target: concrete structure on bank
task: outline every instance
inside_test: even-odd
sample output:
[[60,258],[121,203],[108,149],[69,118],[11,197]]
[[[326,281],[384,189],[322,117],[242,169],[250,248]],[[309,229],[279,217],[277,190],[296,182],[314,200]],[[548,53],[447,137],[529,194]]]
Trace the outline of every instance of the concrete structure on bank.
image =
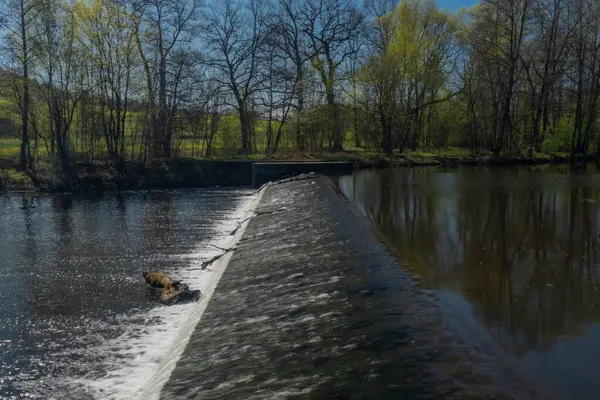
[[224,186],[250,186],[259,187],[269,181],[311,172],[328,175],[351,174],[354,166],[349,162],[284,161],[274,161],[258,162],[246,160],[235,161],[183,159],[172,159],[168,160],[160,160],[150,165],[147,170],[140,174],[145,177],[139,186],[146,189],[155,189],[167,187],[189,187]]
[[254,187],[259,187],[267,182],[279,179],[286,177],[309,173],[321,173],[327,175],[351,174],[353,171],[353,165],[349,162],[329,162],[307,161],[286,161],[284,162],[257,162],[253,164],[253,181],[252,183]]
[[260,202],[183,354],[160,395],[160,399],[204,398],[209,399],[330,398],[341,399],[438,398],[452,399],[473,398],[538,398],[538,394],[499,358],[484,355],[468,341],[462,340],[446,325],[431,293],[419,288],[418,279],[401,267],[402,260],[383,245],[355,208],[340,196],[328,178],[317,177],[266,186]]

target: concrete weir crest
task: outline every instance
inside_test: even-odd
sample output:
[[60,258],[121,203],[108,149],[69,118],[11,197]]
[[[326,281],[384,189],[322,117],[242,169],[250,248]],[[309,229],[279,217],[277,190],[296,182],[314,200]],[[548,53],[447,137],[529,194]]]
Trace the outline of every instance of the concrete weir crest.
[[[148,383],[138,397],[141,400],[159,400],[162,388],[169,379],[176,365],[184,351],[194,330],[200,321],[204,312],[208,305],[216,287],[232,256],[235,250],[226,253],[218,260],[211,264],[210,267],[214,273],[208,286],[204,292],[196,310],[193,313],[190,318],[181,325],[174,343],[176,344],[160,363],[154,373],[148,377]],[[251,202],[247,210],[241,219],[241,224],[229,241],[228,245],[233,248],[242,237],[265,191],[269,184],[268,182],[258,190],[256,196]]]

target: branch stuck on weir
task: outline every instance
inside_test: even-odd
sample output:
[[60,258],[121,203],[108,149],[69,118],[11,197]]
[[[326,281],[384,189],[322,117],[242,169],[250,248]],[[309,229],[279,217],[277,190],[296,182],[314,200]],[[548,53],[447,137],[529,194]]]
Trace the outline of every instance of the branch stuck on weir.
[[208,244],[208,245],[213,247],[222,251],[227,251],[230,249],[226,248],[220,247],[213,244]]
[[[214,257],[209,260],[205,261],[202,262],[201,269],[204,270],[210,265],[212,264],[224,256],[228,253],[235,250],[236,248],[235,246],[230,248],[225,249],[223,248],[219,248],[224,251],[223,253]],[[211,246],[215,247],[219,247],[213,245]]]
[[268,186],[272,186],[281,184],[286,183],[297,181],[309,179],[313,179],[318,177],[318,175],[312,173],[305,174],[295,175],[297,176],[292,175],[286,176],[276,181],[266,183],[260,186],[260,188],[255,191],[250,193],[249,195],[253,195],[258,193],[264,188]]
[[[280,180],[273,182],[268,182],[264,184],[256,191],[251,194],[259,193],[262,189],[268,186],[276,185],[284,183],[296,181],[309,179],[313,179],[317,177],[313,172],[308,174],[303,174],[295,176],[290,177],[286,177]],[[251,212],[255,214],[255,216],[270,214],[286,210],[286,207],[285,208],[267,211],[243,210],[245,212]],[[238,225],[229,235],[232,236],[236,234],[241,227],[244,222],[248,221],[252,217],[248,217],[241,221],[236,221]]]
[[239,220],[235,222],[239,225],[228,235],[232,236],[236,234],[237,232],[241,227],[244,222],[248,221],[251,217],[247,217],[242,221],[240,222]]
[[[251,212],[255,214],[256,216],[261,215],[265,215],[272,214],[278,212],[285,211],[286,209],[287,208],[283,208],[274,210],[266,211],[262,211],[248,210],[246,211],[245,209],[245,212]],[[247,217],[246,221],[248,219]]]
[[285,177],[277,181],[270,183],[270,185],[277,185],[285,183],[293,182],[303,180],[310,179],[314,179],[318,177],[318,175],[314,173],[311,172],[311,173]]
[[[255,216],[271,214],[278,212],[284,211],[287,209],[283,208],[279,209],[267,211],[263,211],[247,210],[243,210],[246,212],[251,212],[255,214]],[[232,236],[236,234],[243,224],[245,222],[252,218],[253,217],[248,217],[246,218],[240,222],[241,221],[236,221],[238,225],[229,235]]]

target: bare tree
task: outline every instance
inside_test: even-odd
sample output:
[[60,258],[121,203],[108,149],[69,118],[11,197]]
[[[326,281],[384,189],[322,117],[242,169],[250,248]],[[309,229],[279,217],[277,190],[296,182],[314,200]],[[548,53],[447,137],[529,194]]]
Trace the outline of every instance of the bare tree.
[[296,97],[296,130],[295,134],[296,138],[296,150],[305,150],[306,146],[302,125],[302,117],[305,106],[305,95],[307,88],[307,76],[306,65],[310,55],[306,51],[308,44],[307,39],[301,30],[301,9],[303,6],[302,2],[295,0],[279,0],[276,14],[273,17],[271,23],[271,43],[279,49],[280,57],[286,65],[289,63],[290,67],[290,71],[285,73],[288,75],[287,81],[290,83],[291,94],[291,98]]
[[267,156],[273,155],[278,149],[284,127],[291,109],[293,105],[296,89],[299,84],[299,78],[294,67],[290,68],[286,54],[280,52],[276,44],[277,40],[277,36],[271,36],[266,42],[262,51],[264,62],[264,66],[259,72],[260,79],[265,85],[265,89],[261,92],[260,103],[266,110],[263,118],[266,118],[266,152]]
[[39,16],[36,25],[36,57],[41,65],[37,74],[37,80],[44,88],[40,94],[46,103],[48,111],[48,118],[51,142],[53,146],[52,151],[56,150],[63,175],[69,181],[72,177],[71,152],[71,129],[77,105],[85,93],[83,86],[83,72],[85,68],[81,48],[77,46],[76,17],[72,7],[57,0],[44,0],[40,6]]
[[240,123],[242,152],[249,155],[252,151],[250,104],[250,100],[257,91],[261,89],[261,84],[257,79],[261,61],[260,54],[266,35],[266,27],[263,11],[263,4],[258,0],[252,0],[242,3],[231,0],[226,0],[217,4],[211,4],[211,9],[207,12],[206,23],[203,33],[208,49],[205,55],[205,63],[216,71],[215,79],[231,91],[234,101],[231,105],[235,108],[239,115]]
[[108,153],[121,172],[124,168],[126,136],[126,123],[128,118],[130,94],[132,83],[132,75],[138,60],[134,34],[129,18],[123,6],[116,5],[106,0],[101,0],[89,6],[82,4],[78,4],[78,20],[81,26],[82,36],[79,41],[83,46],[93,74],[93,81],[89,83],[98,91],[100,102],[99,119],[102,125],[103,135]]
[[535,37],[528,41],[525,45],[525,51],[521,55],[523,59],[523,65],[531,93],[531,146],[529,151],[540,151],[543,138],[550,128],[550,99],[555,87],[567,64],[569,48],[569,44],[578,22],[570,27],[565,23],[568,16],[566,0],[551,0],[533,3],[532,14],[532,21],[536,23]]
[[597,22],[600,17],[600,6],[594,1],[583,0],[574,2],[572,6],[576,15],[574,28],[575,33],[572,48],[574,59],[572,73],[575,89],[575,110],[571,148],[571,152],[573,156],[587,153],[597,117],[597,109],[600,92],[600,27]]
[[301,10],[301,24],[302,30],[310,40],[310,49],[307,53],[313,67],[317,71],[326,94],[326,98],[329,114],[330,132],[329,147],[335,150],[342,150],[343,144],[343,137],[341,132],[339,107],[336,101],[336,86],[338,69],[345,59],[358,50],[353,46],[349,45],[351,41],[362,33],[363,16],[351,0],[307,0]]
[[11,79],[16,102],[20,111],[21,125],[20,169],[33,168],[33,158],[31,154],[29,125],[31,96],[30,95],[30,71],[32,67],[33,56],[31,48],[32,44],[33,25],[38,12],[39,0],[4,0],[0,5],[3,9],[4,13],[2,20],[6,33],[5,37],[9,58],[11,62],[10,69],[12,74]]
[[[131,18],[134,24],[134,28],[137,40],[137,46],[146,76],[147,96],[148,106],[153,135],[152,140],[152,157],[171,157],[171,143],[169,129],[169,112],[174,109],[169,107],[169,103],[176,104],[176,100],[170,97],[178,92],[169,89],[178,88],[178,79],[182,76],[176,71],[181,64],[181,54],[187,54],[195,32],[195,23],[199,6],[198,0],[182,0],[178,1],[160,0],[135,0],[132,6]],[[175,71],[169,68],[175,66]]]

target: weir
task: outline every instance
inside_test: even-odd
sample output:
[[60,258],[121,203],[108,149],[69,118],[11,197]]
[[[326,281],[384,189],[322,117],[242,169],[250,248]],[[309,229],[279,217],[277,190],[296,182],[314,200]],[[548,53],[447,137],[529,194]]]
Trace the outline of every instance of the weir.
[[418,280],[402,267],[403,261],[397,254],[390,252],[356,209],[337,193],[329,178],[313,177],[269,186],[261,190],[262,197],[203,314],[166,383],[157,395],[162,399],[201,398],[219,399],[316,398],[539,398],[541,391],[519,377],[502,356],[486,354],[457,337],[445,323],[430,294],[418,287]]
[[[139,397],[141,399],[147,400],[158,399],[159,395],[160,389],[169,377],[182,354],[187,344],[191,334],[200,320],[207,307],[223,273],[228,264],[232,254],[231,252],[227,252],[210,265],[211,279],[203,292],[201,300],[198,306],[191,315],[189,319],[184,321],[179,328],[178,336],[174,340],[175,345],[170,351],[167,357],[159,366],[152,376]],[[244,233],[250,219],[257,205],[260,201],[264,191],[260,191],[257,196],[250,201],[247,205],[248,209],[244,213],[241,218],[241,222],[229,239],[220,243],[223,246],[231,248],[235,247]]]

